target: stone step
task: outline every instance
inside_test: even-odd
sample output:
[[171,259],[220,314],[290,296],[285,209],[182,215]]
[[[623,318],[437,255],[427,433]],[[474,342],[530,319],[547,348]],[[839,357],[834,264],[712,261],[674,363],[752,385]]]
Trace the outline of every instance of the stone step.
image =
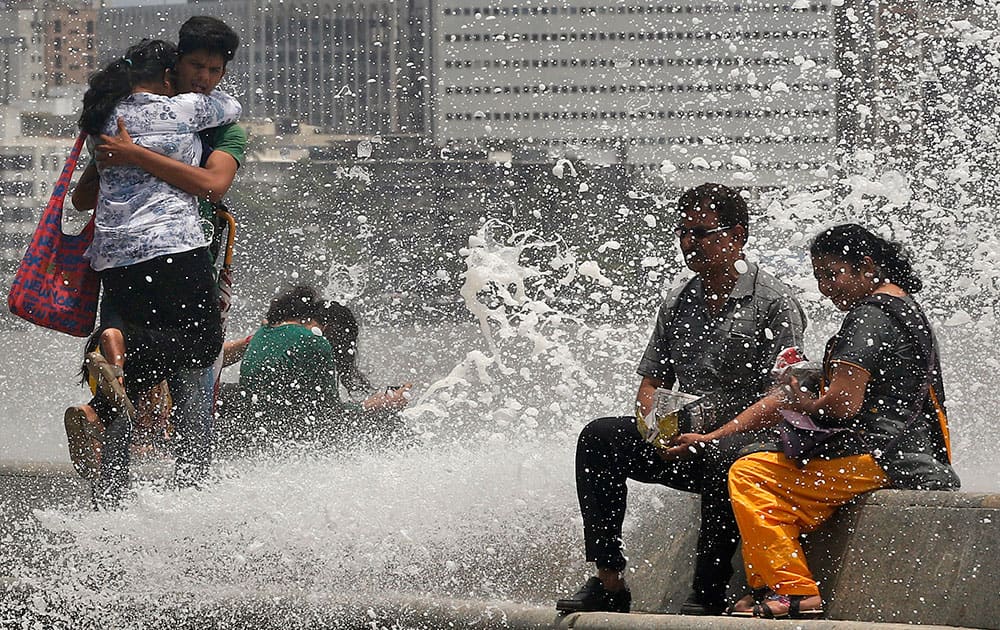
[[[843,508],[819,530],[806,536],[804,545],[811,570],[821,586],[828,618],[837,620],[923,624],[1000,629],[1000,494],[890,490],[880,490],[863,496]],[[634,572],[630,577],[634,609],[658,612],[677,612],[690,589],[698,521],[697,498],[677,492],[681,501],[671,500],[661,514],[648,516],[641,535],[630,541],[628,552]],[[746,587],[739,553],[734,560],[734,597]],[[659,519],[663,525],[649,526]]]

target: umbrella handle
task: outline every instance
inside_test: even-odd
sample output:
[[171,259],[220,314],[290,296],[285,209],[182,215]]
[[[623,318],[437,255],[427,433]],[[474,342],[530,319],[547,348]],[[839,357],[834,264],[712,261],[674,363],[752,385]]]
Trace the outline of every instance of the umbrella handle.
[[231,266],[235,239],[236,229],[236,221],[232,214],[223,208],[216,209],[216,217],[227,224],[227,228],[226,245],[223,260],[223,268],[228,270]]

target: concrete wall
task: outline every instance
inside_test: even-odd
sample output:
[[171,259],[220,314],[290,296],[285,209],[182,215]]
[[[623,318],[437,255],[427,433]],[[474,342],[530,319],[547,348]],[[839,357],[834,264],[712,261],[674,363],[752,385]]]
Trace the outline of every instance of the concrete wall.
[[[1000,494],[984,494],[887,490],[875,492],[844,508],[820,530],[806,537],[805,547],[809,563],[826,600],[827,618],[842,620],[946,625],[998,629],[1000,625]],[[647,528],[641,539],[633,542],[629,556],[636,573],[631,578],[635,610],[676,612],[689,591],[698,518],[694,497],[689,504],[669,515],[673,523],[659,531]],[[738,591],[746,583],[739,565],[731,590]]]

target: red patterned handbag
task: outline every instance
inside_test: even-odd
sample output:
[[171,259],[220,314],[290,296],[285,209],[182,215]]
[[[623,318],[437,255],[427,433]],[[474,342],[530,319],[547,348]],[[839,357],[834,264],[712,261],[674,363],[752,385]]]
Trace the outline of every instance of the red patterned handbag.
[[94,330],[99,294],[99,278],[83,255],[94,236],[94,221],[92,217],[79,235],[66,235],[62,229],[63,204],[87,134],[80,134],[66,162],[25,254],[14,277],[8,298],[9,312],[37,325],[80,337],[88,336]]

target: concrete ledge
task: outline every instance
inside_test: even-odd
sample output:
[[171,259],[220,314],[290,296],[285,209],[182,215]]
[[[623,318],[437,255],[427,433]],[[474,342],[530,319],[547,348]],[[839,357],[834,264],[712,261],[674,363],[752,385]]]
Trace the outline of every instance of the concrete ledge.
[[[828,618],[862,622],[888,622],[1000,629],[1000,494],[886,490],[874,492],[841,509],[829,523],[806,537],[804,545],[810,565],[824,595]],[[635,574],[631,580],[635,609],[662,612],[677,612],[687,594],[693,568],[693,552],[698,522],[697,498],[671,503],[672,508],[659,528],[646,528],[629,555]],[[746,588],[741,564],[735,562],[734,592]]]
[[[369,630],[374,627],[402,627],[411,630],[440,630],[444,628],[471,628],[491,630],[733,630],[752,628],[781,630],[912,630],[912,625],[826,620],[761,620],[721,617],[697,617],[663,614],[642,614],[578,613],[559,617],[552,607],[519,605],[508,602],[453,599],[391,594],[364,602],[336,600],[273,604],[258,601],[248,602],[233,601],[212,610],[190,611],[179,627],[205,629],[252,627],[262,630],[287,630],[291,619],[299,627]],[[928,630],[946,630],[941,626],[920,626]]]
[[[146,605],[131,616],[128,610],[117,610],[111,619],[67,620],[74,630],[102,629],[110,620],[126,626],[155,630],[233,630],[248,628],[259,630],[286,630],[293,628],[352,630],[371,630],[375,628],[404,628],[408,630],[440,630],[450,628],[474,628],[478,630],[744,630],[912,630],[913,625],[827,620],[762,620],[722,617],[695,617],[665,614],[642,614],[580,613],[563,616],[557,615],[552,607],[533,606],[500,601],[468,600],[388,593],[366,599],[363,593],[353,600],[332,597],[303,599],[272,594],[266,597],[203,602],[181,606],[167,605],[152,612]],[[925,630],[963,630],[953,627],[922,625]],[[21,600],[25,602],[31,593],[20,591]],[[21,608],[31,611],[30,604]]]
[[822,575],[830,593],[829,612],[832,618],[911,623],[928,623],[996,629],[1000,625],[1000,495],[886,490],[875,492],[841,512],[820,535],[811,536],[807,552],[815,561],[817,575]]

